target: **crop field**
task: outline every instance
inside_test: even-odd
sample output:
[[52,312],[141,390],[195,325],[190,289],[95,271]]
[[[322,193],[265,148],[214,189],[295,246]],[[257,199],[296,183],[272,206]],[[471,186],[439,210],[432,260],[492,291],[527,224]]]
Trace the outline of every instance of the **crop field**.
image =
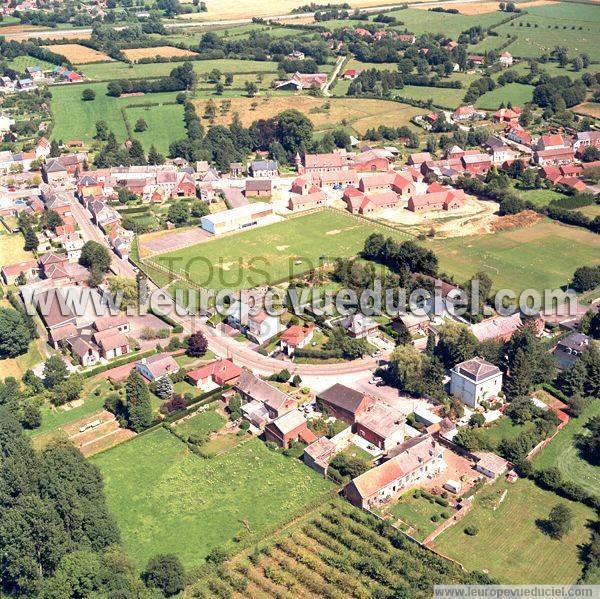
[[540,290],[557,288],[569,282],[574,271],[583,264],[591,265],[600,263],[600,241],[597,235],[579,228],[564,225],[546,220],[542,220],[531,227],[478,236],[447,239],[426,244],[438,255],[441,270],[454,276],[457,281],[464,281],[480,270],[487,272],[492,279],[494,289],[509,288],[517,292],[530,288]]
[[509,83],[486,93],[478,98],[476,102],[476,107],[489,110],[495,110],[499,108],[500,104],[510,102],[517,106],[522,106],[526,103],[531,101],[533,92],[534,86],[517,83]]
[[559,3],[552,5],[534,7],[529,10],[530,14],[525,14],[510,22],[495,28],[500,37],[517,36],[519,39],[508,46],[507,50],[517,57],[530,58],[536,58],[545,53],[549,53],[556,45],[568,47],[570,56],[574,56],[584,52],[588,53],[592,60],[600,60],[600,7],[586,4],[566,3]]
[[[119,141],[125,140],[127,136],[127,130],[121,109],[134,105],[167,102],[172,104],[175,100],[175,92],[170,92],[115,98],[106,95],[106,84],[102,83],[65,86],[55,86],[52,90],[51,106],[54,119],[54,126],[51,137],[58,140],[81,139],[90,144],[96,132],[95,127],[96,122],[103,120],[107,122],[109,129],[114,132]],[[183,125],[181,116],[173,122],[161,124],[160,131],[173,129],[179,131]],[[93,101],[81,101],[82,91],[87,88],[93,89],[97,94]],[[165,109],[173,116],[176,111],[171,110],[171,106],[164,105],[152,107],[152,111],[159,114]],[[149,125],[156,120],[154,116],[147,119]],[[163,140],[157,140],[157,146],[163,144]],[[135,120],[130,126],[135,126]]]
[[397,233],[337,210],[325,210],[245,231],[214,239],[176,251],[154,257],[153,262],[166,266],[173,261],[174,270],[184,272],[189,260],[189,279],[198,285],[214,289],[233,288],[250,288],[265,283],[289,278],[319,265],[319,256],[325,256],[329,259],[354,256],[362,249],[365,238],[374,231],[380,231],[387,235],[391,234],[400,239],[408,237],[401,233]]
[[192,51],[166,45],[168,46],[161,46],[140,48],[128,49],[123,50],[123,52],[129,61],[136,62],[143,58],[147,58],[162,57],[167,58],[180,57],[184,58],[188,56],[194,56],[197,54]]
[[183,106],[179,104],[163,104],[159,106],[144,107],[140,106],[125,109],[132,129],[139,118],[143,118],[149,128],[142,132],[133,132],[133,136],[141,141],[146,153],[153,143],[157,150],[167,156],[170,143],[177,140],[185,138],[186,134],[183,119]]
[[421,599],[431,598],[434,584],[459,584],[468,582],[469,576],[452,563],[422,548],[388,525],[382,527],[379,521],[348,504],[339,500],[329,503],[273,538],[226,562],[218,573],[208,575],[190,589],[195,596],[233,596],[279,598],[301,597],[311,599],[326,597],[333,599],[376,597],[407,597]]
[[75,44],[61,44],[41,46],[55,53],[63,56],[73,64],[84,64],[104,62],[113,60],[109,56],[104,53],[82,45],[74,43]]
[[600,496],[600,467],[591,464],[579,455],[579,451],[576,446],[576,440],[579,435],[585,432],[584,426],[589,419],[600,414],[600,402],[591,400],[586,408],[578,418],[572,418],[569,422],[540,453],[534,460],[534,467],[543,469],[551,467],[557,467],[565,479],[582,487],[589,493]]
[[[562,499],[554,493],[540,489],[531,480],[519,479],[516,483],[510,484],[502,480],[486,487],[475,497],[473,510],[455,525],[435,539],[435,549],[457,560],[470,570],[486,570],[493,577],[505,584],[566,584],[575,583],[581,575],[582,565],[579,559],[579,547],[589,538],[590,532],[586,525],[594,518],[593,510],[581,504]],[[559,541],[551,538],[540,529],[539,522],[547,519],[550,511],[557,503],[567,503],[574,513],[573,529]],[[472,525],[478,527],[478,533],[474,536],[465,535],[464,528]],[[507,495],[502,499],[505,490]]]
[[573,108],[573,111],[577,113],[585,116],[589,116],[595,118],[600,118],[600,103],[587,102],[579,105]]
[[271,451],[258,439],[250,439],[218,457],[204,459],[190,452],[188,446],[164,429],[158,429],[96,456],[92,460],[102,472],[109,509],[119,524],[125,548],[141,567],[156,553],[176,553],[186,566],[198,565],[214,546],[232,546],[234,537],[258,536],[292,518],[312,502],[328,497],[331,485],[300,462]]
[[[463,15],[467,15],[471,16],[494,12],[498,11],[498,2],[482,0],[481,1],[462,4],[460,3],[453,3],[451,7],[458,10]],[[524,2],[520,1],[516,3],[518,8],[522,10],[527,9],[529,13],[532,7],[554,4],[554,0],[533,0]],[[441,2],[434,6],[444,7],[445,3]],[[426,7],[418,7],[416,8],[426,9]],[[434,5],[428,5],[428,9]]]
[[[167,76],[176,67],[184,63],[182,62],[146,63],[131,65],[117,61],[87,65],[81,69],[86,77],[99,81],[107,81],[117,79],[146,78],[156,78]],[[276,63],[265,61],[259,61],[227,59],[216,59],[212,60],[192,61],[191,63],[198,74],[207,73],[214,69],[218,69],[223,73],[261,73],[276,72],[277,68]]]
[[[368,128],[385,125],[398,127],[409,124],[412,117],[423,112],[419,108],[387,100],[368,99],[334,98],[326,99],[303,95],[283,96],[278,94],[259,98],[249,98],[243,97],[232,99],[230,111],[224,114],[217,114],[216,123],[228,125],[231,121],[233,112],[238,112],[243,126],[249,126],[252,122],[261,118],[270,118],[287,109],[296,109],[304,113],[313,123],[316,131],[324,131],[342,126],[342,120],[357,133],[362,135]],[[194,101],[198,114],[203,115],[208,99],[198,99]]]

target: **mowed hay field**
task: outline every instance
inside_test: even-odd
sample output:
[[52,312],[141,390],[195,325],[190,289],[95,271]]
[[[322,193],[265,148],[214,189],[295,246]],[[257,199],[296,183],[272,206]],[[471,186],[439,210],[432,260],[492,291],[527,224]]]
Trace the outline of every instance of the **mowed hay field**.
[[[579,559],[579,547],[588,541],[590,534],[588,523],[594,519],[594,511],[582,504],[563,499],[551,492],[543,490],[527,479],[520,479],[512,485],[502,480],[486,487],[476,496],[472,511],[455,525],[439,536],[434,543],[435,549],[459,561],[468,570],[489,571],[490,576],[506,584],[563,584],[576,583],[582,572],[582,563]],[[550,511],[557,503],[566,503],[574,511],[573,530],[560,540],[553,539],[540,530],[539,523],[547,519]],[[464,528],[471,525],[478,526],[479,532],[474,536],[465,535]],[[506,490],[505,499],[499,501]]]
[[161,57],[168,58],[179,57],[196,56],[196,53],[191,51],[171,46],[156,46],[158,47],[153,47],[129,49],[122,50],[129,61],[136,62],[143,58],[148,58]]
[[483,271],[491,275],[494,290],[506,288],[519,292],[525,289],[532,288],[537,290],[554,289],[566,284],[570,281],[573,273],[579,266],[600,264],[600,237],[586,230],[567,226],[545,219],[531,227],[478,236],[453,238],[436,241],[427,244],[438,256],[441,271],[451,274],[458,281],[465,281],[477,271]]
[[242,538],[263,533],[293,518],[309,504],[329,498],[332,485],[301,462],[271,451],[258,439],[250,439],[220,456],[204,459],[191,452],[186,444],[164,429],[159,429],[97,455],[90,460],[101,469],[109,509],[117,521],[125,548],[142,568],[150,557],[158,553],[176,553],[187,567],[198,565],[213,547],[231,545],[236,534]]
[[[452,3],[451,8],[456,9],[463,15],[473,16],[498,11],[498,2],[486,1],[477,1],[479,2],[463,3]],[[555,0],[531,0],[533,1],[521,2],[517,2],[517,7],[522,10],[525,9],[529,10],[533,7],[556,4]],[[422,7],[416,6],[414,7],[424,10],[434,7],[447,7],[445,2],[434,5],[428,4]]]
[[[203,287],[216,289],[231,288],[251,288],[266,283],[285,279],[318,266],[320,256],[325,256],[330,260],[340,257],[350,257],[358,254],[369,234],[376,231],[402,239],[408,238],[402,232],[397,233],[341,211],[329,209],[241,232],[216,238],[184,249],[154,257],[152,261],[167,267],[173,261],[173,269],[181,273],[188,271],[191,281]],[[143,246],[143,235],[138,243]]]
[[55,53],[63,56],[73,64],[84,64],[104,62],[113,60],[107,54],[79,44],[52,44],[54,45],[42,46],[46,49]]
[[[370,128],[384,125],[397,127],[409,124],[412,117],[422,113],[423,109],[392,101],[372,99],[331,98],[327,99],[301,95],[287,96],[273,95],[274,96],[250,98],[242,97],[232,99],[230,112],[223,115],[217,114],[216,123],[228,125],[232,119],[232,114],[237,112],[244,126],[249,126],[253,121],[272,117],[285,110],[296,109],[306,115],[313,123],[316,131],[323,131],[342,126],[342,121],[360,135]],[[194,101],[198,115],[203,115],[209,99],[198,99]]]
[[600,402],[591,400],[589,404],[579,417],[572,419],[537,456],[534,461],[535,468],[545,469],[556,466],[560,471],[564,479],[574,483],[585,489],[588,493],[600,496],[600,467],[591,464],[581,456],[576,444],[578,436],[587,432],[584,426],[591,418],[600,415]]

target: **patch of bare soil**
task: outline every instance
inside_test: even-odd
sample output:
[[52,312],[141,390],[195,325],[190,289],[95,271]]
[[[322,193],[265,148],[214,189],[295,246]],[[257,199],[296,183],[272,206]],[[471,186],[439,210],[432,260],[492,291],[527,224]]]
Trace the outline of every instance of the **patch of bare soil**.
[[494,221],[491,225],[492,232],[496,232],[518,228],[526,228],[531,227],[537,223],[542,217],[537,212],[530,210],[526,210],[516,214],[503,216]]

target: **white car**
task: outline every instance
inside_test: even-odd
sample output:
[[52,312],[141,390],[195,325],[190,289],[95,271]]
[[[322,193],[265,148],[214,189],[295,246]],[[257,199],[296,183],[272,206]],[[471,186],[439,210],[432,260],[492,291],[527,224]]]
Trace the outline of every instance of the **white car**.
[[369,384],[376,385],[377,385],[383,382],[383,379],[380,377],[374,377],[369,380]]

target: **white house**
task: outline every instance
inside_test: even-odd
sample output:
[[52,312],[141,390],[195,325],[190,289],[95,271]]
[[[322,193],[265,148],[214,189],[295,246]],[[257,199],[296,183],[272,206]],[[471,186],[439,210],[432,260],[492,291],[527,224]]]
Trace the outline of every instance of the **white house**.
[[497,396],[501,389],[502,385],[502,373],[498,367],[479,357],[474,358],[455,365],[451,372],[451,394],[470,407],[476,407],[484,400],[489,400],[493,397]]
[[227,321],[229,325],[238,329],[251,340],[257,343],[262,344],[281,332],[284,328],[279,317],[280,316],[269,315],[266,311],[252,307],[247,302],[235,300],[227,310],[228,317]]
[[505,51],[500,55],[499,60],[500,64],[504,67],[507,67],[512,66],[513,62],[514,62],[513,57],[510,53]]

